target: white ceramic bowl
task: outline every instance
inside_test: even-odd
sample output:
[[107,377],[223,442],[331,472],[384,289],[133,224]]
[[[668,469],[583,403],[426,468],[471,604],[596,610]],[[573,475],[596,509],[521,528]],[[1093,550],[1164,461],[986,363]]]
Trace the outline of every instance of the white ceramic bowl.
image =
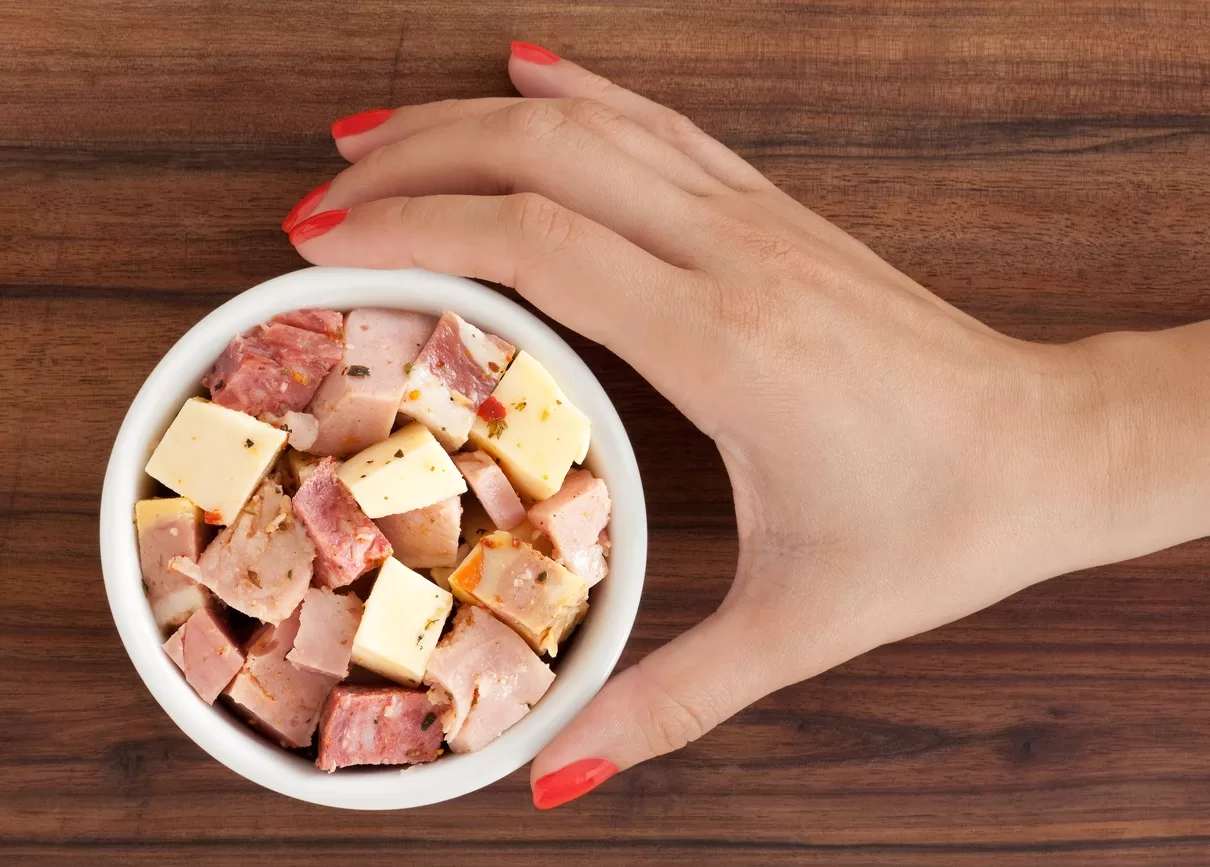
[[[310,268],[268,281],[237,296],[208,315],[179,340],[152,371],[128,411],[113,448],[104,483],[100,521],[100,546],[106,592],[118,631],[135,668],[159,704],[188,736],[222,764],[264,787],[304,801],[350,809],[400,809],[445,801],[486,786],[528,763],[595,695],[615,666],[635,619],[645,571],[647,532],[644,499],[636,459],[616,411],[595,376],[566,343],[537,318],[507,298],[472,281],[416,270],[398,271]],[[606,580],[592,590],[590,611],[568,650],[556,662],[557,678],[547,694],[524,719],[483,750],[409,768],[348,769],[331,774],[259,737],[222,707],[207,705],[193,692],[166,654],[143,592],[133,518],[134,502],[153,491],[153,481],[142,472],[155,444],[186,398],[200,392],[199,381],[232,337],[284,310],[320,306],[346,310],[356,307],[394,307],[435,314],[449,308],[484,330],[497,334],[538,358],[592,423],[592,446],[586,465],[606,481],[613,500],[611,570]]]

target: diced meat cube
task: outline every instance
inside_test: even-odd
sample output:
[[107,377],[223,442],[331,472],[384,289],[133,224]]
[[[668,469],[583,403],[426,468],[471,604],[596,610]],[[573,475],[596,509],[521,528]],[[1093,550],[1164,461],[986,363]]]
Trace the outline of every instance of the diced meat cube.
[[318,389],[308,411],[318,419],[319,433],[309,450],[316,454],[342,457],[354,454],[384,439],[390,434],[403,393],[406,371],[433,330],[436,320],[432,317],[405,311],[369,308],[353,310],[346,316],[343,352],[340,362]]
[[482,605],[514,629],[535,651],[555,656],[562,641],[569,636],[587,611],[588,587],[586,581],[507,532],[500,531],[484,537],[449,578],[451,590],[460,601]]
[[300,625],[298,610],[276,625],[267,625],[249,642],[243,667],[223,693],[251,724],[286,747],[301,748],[310,745],[325,700],[338,678],[307,671],[288,661],[286,657],[293,647]]
[[425,691],[400,687],[378,687],[339,685],[328,695],[319,723],[319,741],[317,767],[328,772],[353,765],[406,765],[432,761],[440,755],[443,730],[438,721],[448,708],[433,706]]
[[502,470],[486,452],[479,450],[472,452],[454,455],[453,460],[489,517],[498,529],[511,530],[525,520],[526,512],[516,492]]
[[460,496],[452,496],[434,505],[400,514],[381,517],[376,523],[390,543],[396,559],[412,569],[455,566],[456,562],[462,510]]
[[452,752],[463,753],[481,749],[522,718],[550,687],[555,675],[517,634],[481,607],[463,604],[455,616],[452,630],[442,638],[429,661],[425,681],[435,704],[448,704],[450,708],[441,720]]
[[301,606],[299,629],[292,648],[285,658],[295,665],[312,672],[342,679],[348,676],[354,636],[361,621],[363,606],[361,600],[352,593],[339,595],[326,588],[312,588],[307,591]]
[[168,655],[184,673],[186,680],[204,701],[210,705],[227,686],[244,664],[245,659],[236,642],[216,612],[209,608],[200,608],[163,645]]
[[313,308],[296,310],[274,316],[270,321],[330,336],[338,340],[342,339],[343,331],[343,316],[339,311],[323,308]]
[[256,416],[263,414],[279,416],[288,411],[301,411],[308,405],[321,383],[341,357],[341,342],[332,336],[277,322],[259,326],[233,339],[202,382],[211,391],[211,400],[220,405]]
[[290,499],[276,480],[271,478],[266,480],[231,525],[222,530],[205,550],[197,563],[187,557],[174,557],[170,564],[171,568],[203,584],[229,606],[247,615],[269,623],[277,623],[288,617],[299,605],[311,580],[315,547],[294,514]]
[[162,630],[178,627],[187,621],[193,613],[207,605],[211,598],[209,591],[190,578],[171,569],[169,564],[174,557],[181,556],[196,560],[201,554],[207,530],[201,510],[186,498],[141,500],[136,505],[136,522],[142,575],[147,591],[148,601],[158,627]]
[[412,364],[404,389],[399,411],[426,425],[448,450],[455,451],[466,442],[478,408],[492,393],[515,353],[515,348],[498,337],[483,332],[448,310],[443,314],[421,352]]
[[294,499],[294,510],[316,548],[314,572],[317,584],[333,588],[347,585],[363,574],[380,565],[392,554],[391,544],[375,524],[364,514],[351,493],[337,476],[334,459],[327,458],[316,467],[299,489]]
[[529,512],[530,521],[539,530],[551,539],[554,547],[554,559],[588,582],[590,588],[604,578],[608,569],[604,545],[600,540],[611,515],[611,501],[604,481],[593,477],[588,470],[573,470],[567,477],[561,489],[553,496],[534,505]]

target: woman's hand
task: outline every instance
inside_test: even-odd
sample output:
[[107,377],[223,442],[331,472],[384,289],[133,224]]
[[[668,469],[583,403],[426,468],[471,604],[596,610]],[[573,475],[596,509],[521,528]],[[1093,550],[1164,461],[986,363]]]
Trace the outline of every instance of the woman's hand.
[[1156,337],[1120,336],[1063,347],[1036,346],[1005,337],[945,303],[834,226],[782,193],[747,163],[681,116],[540,49],[515,45],[508,71],[523,98],[450,101],[358,116],[335,125],[338,147],[352,165],[301,204],[285,225],[302,255],[316,264],[392,268],[415,266],[507,284],[550,315],[622,356],[718,444],[732,482],[741,550],[734,585],[717,613],[610,681],[579,718],[536,758],[533,768],[535,804],[548,808],[580,795],[615,772],[691,742],[751,702],[866,651],[964,616],[1044,578],[1191,539],[1205,531],[1206,498],[1175,462],[1146,459],[1146,448],[1167,449],[1205,418],[1192,413],[1183,425],[1156,423],[1148,409],[1165,382],[1178,391],[1182,351]]

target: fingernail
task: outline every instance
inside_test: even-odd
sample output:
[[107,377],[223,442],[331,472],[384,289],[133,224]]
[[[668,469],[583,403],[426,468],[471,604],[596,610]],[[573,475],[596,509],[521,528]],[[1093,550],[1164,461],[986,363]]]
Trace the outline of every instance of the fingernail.
[[511,54],[521,60],[540,65],[549,65],[558,62],[561,58],[556,54],[538,45],[521,41],[513,41],[510,46]]
[[283,220],[281,228],[288,233],[297,223],[310,215],[330,187],[330,182],[321,185],[309,192],[300,200]]
[[602,759],[585,759],[573,763],[557,771],[542,777],[533,784],[533,803],[539,809],[551,809],[573,800],[591,791],[617,773],[617,768],[612,762]]
[[323,235],[344,221],[348,214],[348,209],[338,209],[336,210],[324,211],[296,224],[290,232],[289,237],[291,244],[296,245]]
[[340,119],[333,123],[331,129],[332,136],[337,139],[360,134],[379,126],[389,118],[394,112],[390,109],[377,109],[362,112]]

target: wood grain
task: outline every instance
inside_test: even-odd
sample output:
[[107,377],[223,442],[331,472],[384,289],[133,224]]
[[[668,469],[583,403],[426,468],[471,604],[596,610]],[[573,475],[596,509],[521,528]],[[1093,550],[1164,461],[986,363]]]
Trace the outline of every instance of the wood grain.
[[[457,803],[403,814],[348,814],[297,803],[259,790],[210,760],[172,725],[139,682],[112,628],[99,576],[96,514],[106,453],[130,399],[161,354],[200,316],[241,289],[301,264],[275,226],[299,195],[341,167],[325,129],[333,118],[362,109],[443,98],[507,94],[507,40],[531,38],[687,113],[797,196],[943,296],[998,328],[1029,339],[1066,340],[1104,329],[1155,329],[1210,317],[1210,12],[1203,0],[850,0],[818,3],[739,0],[696,8],[682,2],[274,2],[63,1],[0,4],[0,760],[0,859],[7,863],[194,864],[281,857],[289,863],[391,863],[408,858],[464,863],[959,865],[1206,864],[1210,854],[1210,542],[1046,583],[955,625],[878,651],[759,703],[684,752],[637,768],[579,802],[546,815],[530,808],[524,771]],[[572,338],[620,406],[647,479],[652,535],[649,589],[624,665],[707,615],[725,591],[736,553],[727,482],[714,449],[635,375],[602,349]]]

